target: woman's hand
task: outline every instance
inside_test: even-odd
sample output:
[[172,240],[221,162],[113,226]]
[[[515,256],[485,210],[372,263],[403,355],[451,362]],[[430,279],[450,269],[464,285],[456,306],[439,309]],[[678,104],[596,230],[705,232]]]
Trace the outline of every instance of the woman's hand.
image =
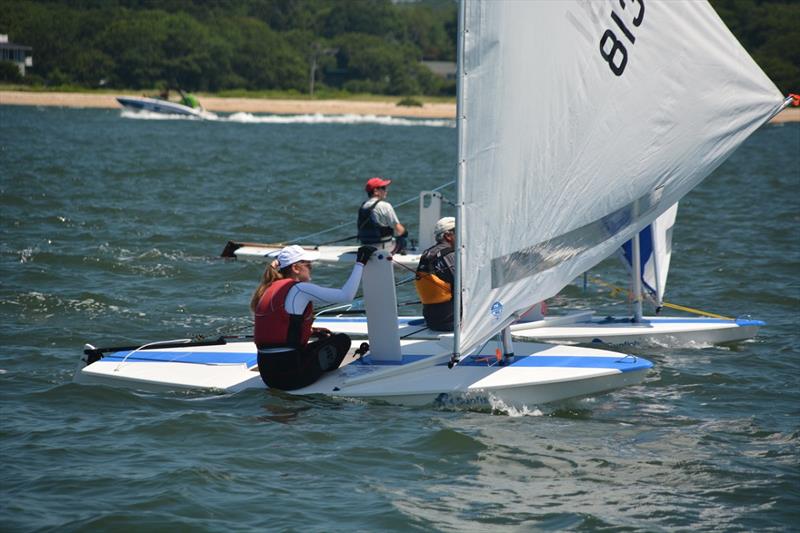
[[373,254],[377,249],[376,247],[370,246],[365,245],[358,248],[356,262],[365,265]]

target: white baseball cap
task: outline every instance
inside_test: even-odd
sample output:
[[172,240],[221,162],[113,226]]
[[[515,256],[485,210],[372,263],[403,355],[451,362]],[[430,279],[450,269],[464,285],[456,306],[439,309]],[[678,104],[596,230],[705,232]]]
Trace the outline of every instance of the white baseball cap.
[[279,252],[277,257],[279,269],[283,269],[299,261],[313,261],[318,259],[320,255],[318,251],[311,250],[307,250],[298,245],[291,245],[285,247]]
[[443,217],[436,222],[434,229],[434,233],[437,237],[448,231],[451,231],[455,229],[455,217]]

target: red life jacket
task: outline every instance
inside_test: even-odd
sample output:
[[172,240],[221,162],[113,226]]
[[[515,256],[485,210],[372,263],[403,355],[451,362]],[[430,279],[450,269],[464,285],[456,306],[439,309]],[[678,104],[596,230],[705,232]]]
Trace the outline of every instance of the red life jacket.
[[282,279],[274,282],[269,286],[260,299],[255,311],[254,339],[257,347],[272,347],[285,346],[302,347],[307,344],[312,332],[313,314],[313,306],[310,302],[302,315],[290,315],[285,309],[285,303],[288,292],[298,281],[291,279]]

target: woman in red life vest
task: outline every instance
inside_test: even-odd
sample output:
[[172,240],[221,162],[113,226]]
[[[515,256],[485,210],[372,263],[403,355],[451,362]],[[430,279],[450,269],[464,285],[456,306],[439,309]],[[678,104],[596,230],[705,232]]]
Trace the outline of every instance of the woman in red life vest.
[[258,351],[258,364],[260,374],[267,387],[285,390],[294,390],[310,385],[319,379],[323,372],[337,369],[350,347],[350,338],[345,334],[333,334],[326,329],[312,328],[314,303],[322,304],[343,303],[352,301],[359,285],[363,268],[376,248],[368,246],[359,247],[356,263],[348,280],[341,289],[325,288],[311,283],[311,262],[319,257],[318,252],[305,250],[301,246],[293,245],[281,249],[276,261],[266,267],[262,280],[251,300],[251,308],[255,316],[254,336]]

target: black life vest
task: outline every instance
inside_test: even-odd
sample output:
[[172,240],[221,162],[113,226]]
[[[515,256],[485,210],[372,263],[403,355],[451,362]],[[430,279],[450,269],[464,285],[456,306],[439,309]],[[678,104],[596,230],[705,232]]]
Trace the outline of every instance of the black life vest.
[[438,304],[452,301],[453,274],[450,267],[452,263],[452,257],[447,257],[455,251],[448,243],[439,243],[423,252],[418,265],[415,286],[423,304]]
[[359,240],[362,244],[376,244],[390,241],[393,235],[393,227],[380,225],[375,219],[374,209],[381,200],[378,200],[367,207],[361,206],[358,213],[358,231],[357,235]]

